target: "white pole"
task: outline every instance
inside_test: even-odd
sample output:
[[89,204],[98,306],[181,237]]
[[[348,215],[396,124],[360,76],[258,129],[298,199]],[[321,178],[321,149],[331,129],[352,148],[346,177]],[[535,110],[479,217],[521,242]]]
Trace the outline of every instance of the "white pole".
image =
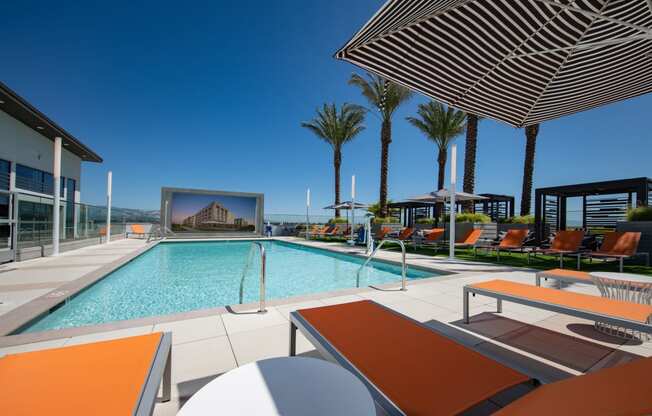
[[56,256],[59,255],[60,225],[60,203],[61,159],[61,151],[62,141],[61,137],[54,137],[54,150],[53,173],[53,194],[54,198],[53,203],[53,218],[52,241],[53,239],[52,248],[52,256]]
[[106,237],[106,243],[110,242],[111,234],[111,210],[112,188],[112,172],[109,170],[107,178],[107,214]]
[[455,256],[455,228],[456,206],[455,194],[456,192],[456,177],[457,147],[454,143],[451,150],[451,174],[450,197],[450,208],[449,241],[449,256],[452,260]]
[[352,218],[351,231],[350,230],[351,235],[350,238],[351,244],[354,244],[355,240],[354,239],[355,217],[355,186],[356,184],[355,179],[355,175],[352,175],[351,190],[351,214]]
[[306,230],[305,235],[307,240],[308,239],[310,238],[309,231],[310,223],[309,218],[310,198],[310,188],[307,189],[306,198]]

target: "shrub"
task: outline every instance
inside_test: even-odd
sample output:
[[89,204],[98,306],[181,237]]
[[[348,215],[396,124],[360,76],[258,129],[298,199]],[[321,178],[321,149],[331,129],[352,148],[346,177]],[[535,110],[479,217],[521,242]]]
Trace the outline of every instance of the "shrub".
[[398,223],[400,222],[398,218],[392,217],[374,217],[373,222],[376,224],[391,224]]
[[[461,213],[456,215],[456,222],[463,223],[461,222],[482,223],[491,223],[491,218],[485,214],[479,213]],[[450,220],[450,216],[447,214],[445,217],[445,222],[448,222]]]
[[348,222],[346,218],[342,217],[334,217],[336,218],[332,218],[329,220],[329,224],[341,224],[346,223]]
[[416,220],[417,225],[418,224],[434,224],[436,223],[436,219],[432,218],[420,218]]
[[652,207],[646,206],[641,206],[636,208],[630,209],[627,213],[627,220],[636,222],[637,221],[652,221]]
[[512,224],[534,224],[535,220],[533,215],[526,215],[524,216],[517,216],[511,217],[505,220],[503,223]]

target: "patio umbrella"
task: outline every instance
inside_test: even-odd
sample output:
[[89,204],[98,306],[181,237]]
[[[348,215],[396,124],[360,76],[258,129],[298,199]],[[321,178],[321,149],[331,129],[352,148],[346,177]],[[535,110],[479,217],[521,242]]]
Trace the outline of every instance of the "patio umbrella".
[[652,1],[645,0],[389,0],[335,56],[440,101],[474,114],[506,122],[518,128],[644,94],[652,91]]
[[[448,202],[451,198],[451,192],[447,189],[444,188],[433,192],[408,198],[409,201],[424,202],[435,203]],[[464,201],[483,200],[488,198],[483,196],[459,191],[457,191],[454,193],[456,201]]]

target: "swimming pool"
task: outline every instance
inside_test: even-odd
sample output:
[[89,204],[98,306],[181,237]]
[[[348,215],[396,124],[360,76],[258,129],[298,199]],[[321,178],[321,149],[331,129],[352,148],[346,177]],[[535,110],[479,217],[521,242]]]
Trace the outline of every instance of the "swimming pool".
[[[239,303],[241,279],[252,241],[211,241],[207,242],[162,242],[70,299],[50,313],[41,317],[18,332],[22,333],[99,324],[108,322],[184,312]],[[357,257],[280,241],[264,241],[267,254],[266,299],[275,299],[356,287],[356,274],[364,259]],[[373,260],[361,274],[360,287],[400,281],[401,277],[400,266]],[[243,303],[258,301],[260,264],[260,256],[256,252],[244,280],[243,291]],[[409,267],[407,278],[416,279],[434,276],[434,272]]]

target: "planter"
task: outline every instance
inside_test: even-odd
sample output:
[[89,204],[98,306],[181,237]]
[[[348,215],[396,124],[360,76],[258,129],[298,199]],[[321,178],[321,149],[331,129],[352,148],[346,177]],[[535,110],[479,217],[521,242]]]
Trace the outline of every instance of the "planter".
[[635,221],[631,222],[627,221],[618,222],[616,226],[616,231],[621,232],[641,232],[641,239],[639,245],[638,252],[648,252],[652,257],[652,221]]

